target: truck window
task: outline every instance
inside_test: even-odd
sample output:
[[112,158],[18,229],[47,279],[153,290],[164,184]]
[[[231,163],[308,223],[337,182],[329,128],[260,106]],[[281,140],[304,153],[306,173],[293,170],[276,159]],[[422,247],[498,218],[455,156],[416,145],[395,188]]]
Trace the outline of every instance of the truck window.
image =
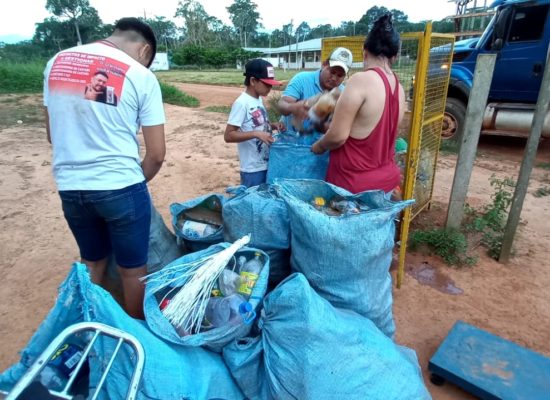
[[508,37],[508,42],[511,43],[529,41],[535,41],[541,38],[543,33],[549,7],[549,5],[544,5],[542,6],[520,7],[516,8],[512,21]]

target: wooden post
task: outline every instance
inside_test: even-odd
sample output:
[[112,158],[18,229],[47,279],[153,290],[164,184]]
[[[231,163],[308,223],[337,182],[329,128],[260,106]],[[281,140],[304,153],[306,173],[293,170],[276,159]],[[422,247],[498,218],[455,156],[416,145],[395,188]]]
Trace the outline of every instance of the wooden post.
[[543,77],[539,93],[530,133],[526,147],[515,191],[512,200],[510,211],[505,229],[503,241],[499,258],[499,262],[506,263],[509,261],[513,242],[519,221],[521,212],[526,194],[530,177],[535,161],[538,145],[541,137],[544,121],[547,114],[550,101],[550,51],[547,58]]
[[461,225],[464,212],[464,207],[478,144],[483,116],[485,111],[496,58],[496,54],[482,54],[478,56],[474,73],[473,85],[471,90],[467,108],[464,129],[455,172],[447,216],[446,227],[458,229]]

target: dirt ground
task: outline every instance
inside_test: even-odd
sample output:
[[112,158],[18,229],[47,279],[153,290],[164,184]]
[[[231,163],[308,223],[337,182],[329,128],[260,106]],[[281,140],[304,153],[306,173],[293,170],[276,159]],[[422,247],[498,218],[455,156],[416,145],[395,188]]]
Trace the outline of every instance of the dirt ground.
[[[397,327],[397,342],[414,349],[417,353],[429,389],[435,399],[468,399],[472,397],[451,385],[436,387],[429,382],[427,368],[428,361],[455,322],[460,319],[550,357],[550,264],[547,253],[550,248],[550,225],[545,218],[550,209],[550,197],[533,197],[535,189],[550,186],[550,144],[542,142],[523,211],[521,224],[515,243],[515,253],[509,265],[502,265],[481,254],[478,264],[470,268],[450,268],[434,257],[420,254],[409,254],[407,261],[408,274],[401,289],[394,289],[394,310]],[[65,277],[72,262],[78,259],[77,247],[62,216],[60,204],[51,173],[51,151],[45,137],[45,131],[35,111],[40,105],[40,97],[0,96],[0,189],[0,273],[3,279],[0,288],[0,371],[18,360],[18,352],[26,343],[55,301],[57,287]],[[169,204],[212,191],[223,191],[226,186],[239,183],[236,146],[223,143],[223,132],[227,116],[220,113],[205,112],[202,108],[214,105],[230,105],[243,89],[181,84],[182,90],[201,99],[201,108],[189,109],[166,105],[167,121],[166,131],[167,147],[166,163],[150,185],[153,200],[166,221],[169,221]],[[478,206],[488,203],[492,191],[488,181],[492,173],[501,178],[517,176],[525,141],[499,138],[483,138],[469,189],[469,203]],[[438,164],[433,206],[418,217],[418,222],[426,226],[443,223],[457,156],[442,155]],[[420,267],[427,267],[439,276],[438,280],[430,286],[415,277]],[[445,290],[453,281],[457,291]],[[13,101],[21,105],[10,111]]]

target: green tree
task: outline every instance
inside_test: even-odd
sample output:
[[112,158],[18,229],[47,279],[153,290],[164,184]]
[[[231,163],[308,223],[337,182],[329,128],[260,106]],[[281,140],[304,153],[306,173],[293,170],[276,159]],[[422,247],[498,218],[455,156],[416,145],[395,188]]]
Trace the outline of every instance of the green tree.
[[360,29],[362,34],[367,34],[371,29],[377,19],[384,15],[385,15],[391,12],[385,7],[381,7],[375,6],[367,10],[365,14],[361,17],[357,24],[357,28]]
[[334,30],[331,24],[324,24],[322,25],[318,25],[318,26],[311,29],[310,34],[310,38],[318,38],[329,37],[334,36]]
[[177,39],[178,34],[178,30],[174,22],[167,19],[163,16],[156,16],[153,18],[139,18],[150,26],[155,34],[158,43],[164,45],[167,51],[169,43],[174,44]]
[[311,29],[307,22],[303,21],[305,22],[300,23],[296,29],[295,36],[296,34],[296,41],[302,41],[307,40],[311,32]]
[[260,14],[256,11],[257,5],[250,0],[235,0],[235,2],[230,6],[226,8],[230,14],[230,18],[239,36],[241,46],[247,47],[247,37],[255,35],[258,28],[262,26],[260,22]]
[[86,10],[90,8],[89,0],[47,0],[46,5],[46,9],[57,17],[65,17],[69,19],[75,28],[78,44],[82,44],[82,41],[79,23],[79,19],[82,17]]
[[179,1],[177,11],[176,9],[175,17],[182,17],[185,22],[185,27],[184,31],[185,35],[185,42],[199,46],[208,42],[211,37],[211,32],[209,26],[212,18],[206,12],[204,8],[198,1],[192,0],[182,0],[184,1]]

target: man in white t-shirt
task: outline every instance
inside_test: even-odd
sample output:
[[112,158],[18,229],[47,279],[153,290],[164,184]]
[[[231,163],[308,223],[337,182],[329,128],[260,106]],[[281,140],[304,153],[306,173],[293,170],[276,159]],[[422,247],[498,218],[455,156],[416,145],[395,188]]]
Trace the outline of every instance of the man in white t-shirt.
[[[161,167],[165,154],[164,124],[165,119],[160,87],[155,75],[148,69],[156,54],[156,41],[152,28],[135,18],[123,18],[118,21],[111,36],[101,41],[61,51],[49,61],[44,73],[44,104],[46,108],[48,140],[53,144],[53,172],[62,203],[64,215],[79,247],[82,261],[87,265],[93,282],[100,285],[104,283],[107,262],[110,254],[114,254],[121,277],[125,309],[131,317],[143,318],[144,285],[140,280],[146,273],[151,215],[151,202],[146,183],[154,177]],[[141,126],[144,138],[145,154],[141,161],[137,134]]]
[[272,133],[273,129],[281,130],[285,128],[279,123],[270,123],[268,116],[261,97],[268,95],[273,85],[280,85],[279,81],[275,80],[274,69],[270,63],[262,59],[254,59],[245,64],[245,90],[233,103],[224,135],[226,143],[238,143],[238,148],[240,163],[241,184],[248,187],[255,186],[266,182],[267,169],[269,154],[269,146],[274,140]]

